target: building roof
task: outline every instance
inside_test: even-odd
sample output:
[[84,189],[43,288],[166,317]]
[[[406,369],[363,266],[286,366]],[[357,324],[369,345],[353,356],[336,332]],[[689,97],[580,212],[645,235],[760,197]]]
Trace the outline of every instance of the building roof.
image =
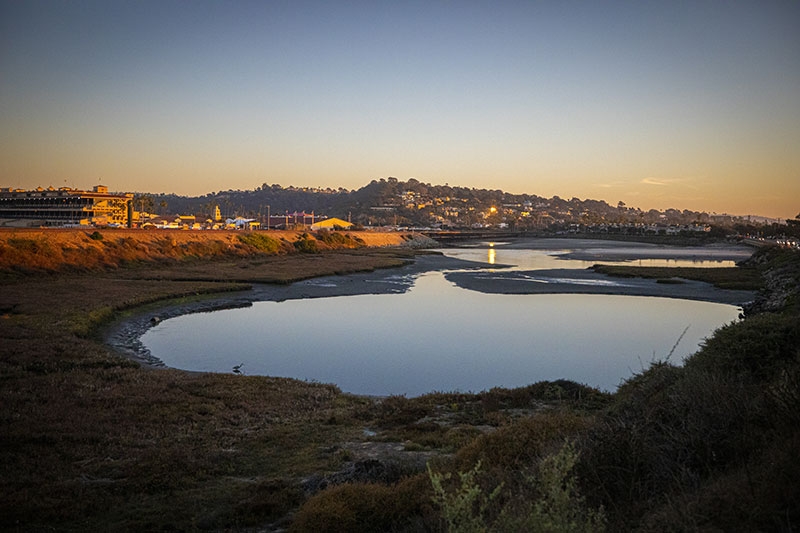
[[324,229],[331,229],[337,227],[345,228],[350,228],[353,224],[344,220],[337,218],[330,218],[321,220],[311,225],[311,230]]

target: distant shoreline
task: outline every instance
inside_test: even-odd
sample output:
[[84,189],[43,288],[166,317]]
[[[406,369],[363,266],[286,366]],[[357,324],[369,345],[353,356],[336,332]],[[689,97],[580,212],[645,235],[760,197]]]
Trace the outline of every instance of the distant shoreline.
[[447,279],[462,288],[490,294],[585,294],[639,296],[693,300],[741,306],[753,300],[755,296],[755,291],[746,291],[719,289],[708,283],[688,280],[667,284],[654,279],[631,278],[621,279],[615,278],[589,270],[561,269],[504,272],[499,271],[488,274],[483,272],[455,272],[446,274]]

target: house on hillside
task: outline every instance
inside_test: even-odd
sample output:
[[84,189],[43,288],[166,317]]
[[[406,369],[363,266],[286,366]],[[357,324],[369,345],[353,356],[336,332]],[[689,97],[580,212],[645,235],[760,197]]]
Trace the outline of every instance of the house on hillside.
[[313,232],[322,229],[327,229],[331,230],[340,229],[350,229],[354,224],[338,218],[329,218],[322,220],[318,221],[311,225],[310,228]]

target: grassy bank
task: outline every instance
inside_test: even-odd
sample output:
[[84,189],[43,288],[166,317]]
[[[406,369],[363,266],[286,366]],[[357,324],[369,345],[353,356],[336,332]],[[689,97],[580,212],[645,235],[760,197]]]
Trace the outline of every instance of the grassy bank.
[[126,263],[121,267],[55,270],[34,274],[16,264],[0,282],[0,527],[7,530],[238,530],[291,527],[299,531],[441,531],[449,525],[493,530],[530,529],[543,524],[577,524],[572,530],[683,530],[706,529],[793,530],[799,526],[798,469],[794,456],[800,442],[796,406],[800,397],[800,321],[794,307],[800,262],[796,256],[763,251],[753,263],[769,291],[789,291],[779,312],[761,313],[722,329],[683,367],[658,362],[610,395],[567,381],[545,382],[514,390],[497,389],[478,394],[432,394],[416,398],[371,399],[347,395],[330,385],[267,377],[186,373],[175,370],[146,370],[113,354],[96,338],[98,327],[121,312],[145,303],[238,289],[252,281],[286,282],[311,276],[392,266],[408,260],[412,252],[361,247],[314,253],[257,253]]
[[307,253],[385,247],[409,247],[427,241],[423,236],[411,233],[349,232],[261,231],[230,231],[91,229],[0,229],[0,273],[80,272],[104,270],[139,265],[156,265],[203,260],[228,260],[251,259]]
[[592,267],[593,271],[615,277],[628,278],[636,277],[656,280],[662,283],[679,283],[683,280],[691,280],[709,283],[721,289],[758,291],[764,288],[764,282],[758,268],[753,266],[698,268],[690,267],[648,267],[609,265],[598,265]]

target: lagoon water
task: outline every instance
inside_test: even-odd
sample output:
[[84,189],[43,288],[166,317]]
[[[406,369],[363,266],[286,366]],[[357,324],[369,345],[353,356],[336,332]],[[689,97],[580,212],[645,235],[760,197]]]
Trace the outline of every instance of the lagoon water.
[[[149,330],[141,339],[150,352],[169,366],[196,371],[230,372],[236,364],[246,374],[288,377],[336,384],[345,392],[374,395],[403,394],[413,396],[433,391],[479,391],[497,387],[518,387],[542,380],[569,379],[610,391],[653,360],[667,358],[676,363],[697,350],[701,342],[718,327],[736,319],[740,310],[735,306],[677,299],[625,296],[565,294],[514,295],[486,294],[460,288],[448,281],[442,272],[428,272],[417,277],[410,291],[400,294],[363,295],[253,303],[252,307],[187,315],[170,319]],[[586,268],[585,262],[557,259],[562,250],[493,250],[492,246],[446,251],[461,258],[519,265],[515,268],[553,268]],[[713,260],[710,265],[687,260],[693,266],[729,266]]]

